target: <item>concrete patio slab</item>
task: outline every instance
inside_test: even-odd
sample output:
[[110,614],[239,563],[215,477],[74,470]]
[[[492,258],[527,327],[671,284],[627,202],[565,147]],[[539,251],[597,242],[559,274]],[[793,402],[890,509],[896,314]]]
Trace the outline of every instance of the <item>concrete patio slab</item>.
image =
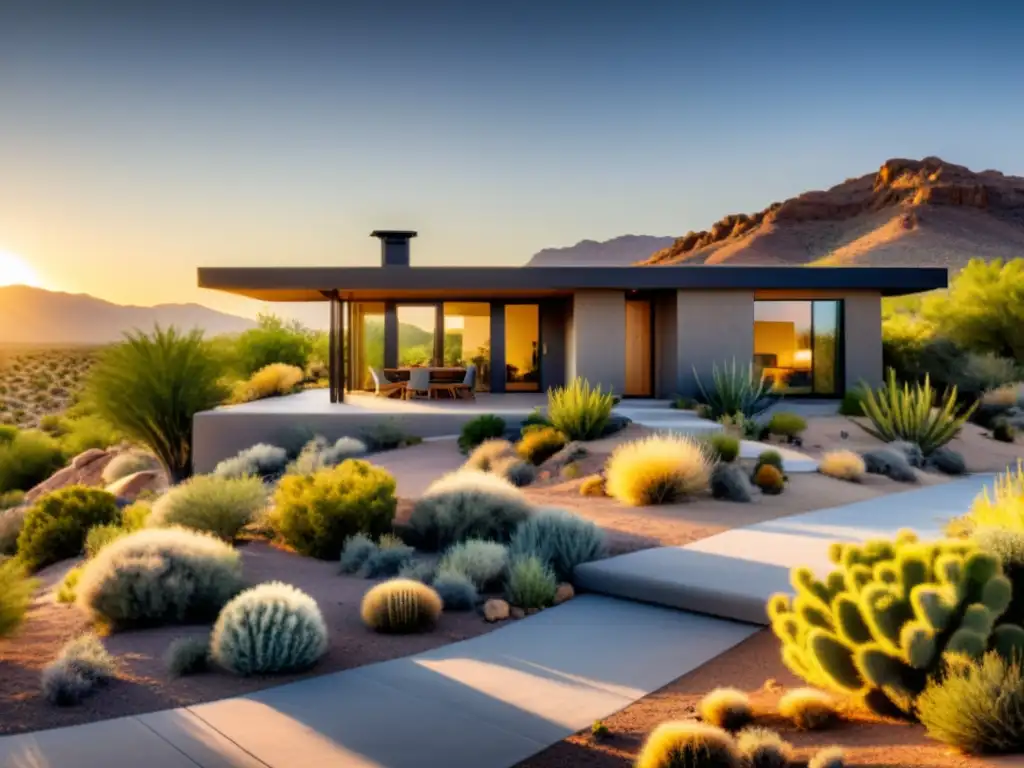
[[712,536],[683,547],[658,547],[581,565],[573,575],[578,587],[592,592],[656,604],[743,622],[766,625],[765,603],[774,592],[790,592],[789,571],[795,565],[808,565],[821,575],[831,570],[827,555],[828,544],[838,540],[854,541],[893,536],[900,528],[912,528],[926,538],[940,537],[945,521],[966,512],[975,496],[992,483],[993,475],[976,475],[942,484],[766,522]]

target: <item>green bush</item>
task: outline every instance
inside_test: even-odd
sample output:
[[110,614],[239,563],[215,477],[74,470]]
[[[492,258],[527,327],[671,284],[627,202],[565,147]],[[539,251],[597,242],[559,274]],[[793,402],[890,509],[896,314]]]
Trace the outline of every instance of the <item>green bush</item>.
[[403,579],[393,579],[377,585],[369,590],[364,596],[361,606],[361,615],[365,624],[377,632],[402,634],[422,631],[434,627],[441,615],[443,604],[441,598],[434,589],[418,581]]
[[840,404],[839,409],[840,414],[846,416],[858,417],[864,415],[863,402],[865,397],[863,389],[859,387],[854,387],[845,392]]
[[27,491],[48,478],[64,465],[64,456],[59,444],[56,440],[42,432],[32,431],[19,431],[10,442],[0,442],[0,492],[21,490]]
[[210,535],[179,528],[141,530],[113,541],[85,564],[77,588],[77,604],[94,618],[105,622],[117,629],[139,626],[157,626],[167,624],[202,623],[213,619],[224,605],[243,588],[240,554],[229,545]]
[[0,512],[20,506],[24,503],[25,496],[25,492],[20,490],[11,490],[13,491],[0,492]]
[[432,581],[433,588],[441,598],[444,610],[461,611],[472,610],[478,601],[479,595],[477,587],[467,575],[461,572],[440,570]]
[[280,482],[274,497],[274,510],[270,517],[271,524],[278,535],[300,553],[324,559],[337,559],[347,538],[361,532],[374,538],[390,531],[397,506],[394,478],[390,473],[363,460],[351,459],[331,468],[322,469],[311,475],[286,475]]
[[128,532],[133,532],[146,527],[152,511],[150,505],[145,501],[137,500],[121,510],[121,527]]
[[866,432],[888,443],[894,441],[906,441],[918,445],[926,456],[953,439],[976,408],[976,403],[962,410],[957,407],[957,393],[955,388],[947,392],[940,404],[936,404],[936,396],[927,376],[922,384],[898,386],[895,371],[890,367],[886,384],[877,392],[865,389],[864,412],[872,426],[863,426]]
[[64,455],[72,457],[90,449],[106,449],[122,441],[124,436],[109,423],[98,415],[91,414],[62,420],[62,433],[59,439]]
[[403,431],[393,419],[378,422],[362,430],[362,439],[369,449],[375,451],[382,451],[393,450],[408,444],[413,444],[413,439]]
[[500,417],[489,414],[485,414],[471,420],[463,425],[458,441],[458,445],[463,454],[467,454],[486,441],[503,437],[506,430],[506,422]]
[[82,566],[78,566],[69,570],[65,575],[57,589],[56,598],[56,602],[64,604],[71,604],[76,602],[77,596],[77,586],[81,576],[82,570]]
[[221,461],[215,467],[212,474],[220,478],[229,479],[234,479],[246,477],[273,478],[283,473],[288,463],[287,451],[279,447],[262,443],[258,443],[232,457]]
[[542,413],[540,408],[538,407],[532,410],[522,422],[520,426],[520,433],[525,433],[528,429],[536,427],[550,427],[552,425],[548,418]]
[[739,413],[746,418],[752,418],[770,407],[778,398],[772,395],[769,384],[764,375],[755,373],[754,364],[741,365],[734,359],[731,364],[720,368],[715,364],[712,370],[712,384],[710,389],[705,387],[695,367],[693,373],[703,404],[708,406],[708,417],[716,421],[723,416],[732,416]]
[[116,664],[99,639],[94,634],[85,634],[65,644],[55,660],[44,668],[41,679],[43,694],[50,703],[61,706],[76,705],[116,674]]
[[120,515],[114,496],[102,490],[73,486],[55,491],[40,498],[25,516],[24,524],[18,538],[17,550],[19,559],[32,571],[64,559],[75,557],[82,553],[88,531],[91,527],[118,522]]
[[506,481],[492,474],[463,470],[445,476],[434,482],[416,502],[407,523],[409,534],[417,547],[432,551],[442,550],[456,543],[470,539],[481,539],[507,543],[518,524],[527,518],[531,510],[530,504],[521,491]]
[[724,432],[716,432],[710,436],[707,440],[712,457],[717,461],[726,462],[733,462],[739,457],[741,445],[739,438]]
[[159,458],[173,484],[192,474],[192,427],[194,414],[219,406],[227,393],[222,383],[223,365],[199,329],[183,335],[174,329],[164,330],[157,326],[152,334],[137,332],[126,334],[126,341],[108,348],[101,356],[91,371],[87,392],[99,415],[115,428],[130,438],[145,445]]
[[555,428],[543,428],[527,432],[516,446],[516,451],[521,458],[537,467],[560,451],[567,443],[566,436]]
[[33,593],[36,586],[36,581],[28,578],[22,565],[13,559],[0,562],[0,638],[8,635],[20,625],[31,603]]
[[210,652],[213,659],[223,668],[240,675],[267,674],[302,671],[312,666],[326,653],[328,646],[327,628],[316,601],[291,585],[271,581],[243,591],[226,604],[219,614],[211,635]]
[[584,379],[578,377],[567,387],[549,389],[548,394],[547,419],[554,428],[569,440],[584,441],[597,439],[602,436],[610,418],[615,402],[612,392],[603,392],[600,386],[594,388]]
[[386,545],[380,545],[366,560],[360,570],[361,575],[367,578],[386,578],[396,576],[402,568],[412,562],[415,552],[414,548],[399,542]]
[[1019,753],[1024,750],[1024,670],[1019,659],[1009,661],[994,653],[988,653],[978,662],[952,662],[943,677],[931,680],[917,699],[918,716],[931,738],[971,754]]
[[998,559],[970,542],[955,540],[921,543],[912,532],[902,532],[894,541],[878,540],[858,544],[834,543],[828,553],[836,568],[822,581],[807,567],[794,568],[790,575],[796,598],[783,594],[774,595],[767,606],[772,628],[783,644],[782,659],[790,670],[813,686],[853,696],[879,715],[914,718],[916,701],[930,680],[940,674],[944,655],[951,653],[978,657],[991,648],[1007,656],[1024,651],[1024,628],[999,621],[1010,604],[1013,586],[1003,574]]
[[442,557],[438,567],[439,572],[454,572],[461,573],[468,577],[479,590],[487,591],[500,585],[507,571],[509,560],[509,550],[506,545],[495,542],[476,539],[469,539],[452,545]]
[[164,663],[172,679],[194,674],[205,671],[208,667],[210,658],[210,637],[180,637],[171,642],[164,656]]
[[105,466],[102,475],[102,480],[104,484],[108,485],[138,472],[159,469],[161,464],[152,454],[136,451],[128,451],[117,455]]
[[635,768],[748,768],[736,745],[734,738],[727,732],[715,726],[692,721],[671,721],[660,724],[649,734],[642,747],[635,764]]
[[234,342],[230,362],[242,376],[248,377],[265,367],[272,364],[279,363],[297,367],[304,370],[309,362],[315,339],[314,334],[296,321],[286,321],[274,315],[261,314],[258,318],[257,326],[238,335]]
[[16,426],[4,424],[0,424],[0,445],[10,444],[18,434],[19,430]]
[[532,555],[518,556],[511,561],[506,587],[506,597],[509,603],[527,610],[545,608],[553,603],[557,589],[556,577],[552,569],[539,558]]
[[229,542],[233,541],[243,527],[252,522],[258,512],[266,506],[267,492],[263,483],[258,477],[247,475],[238,478],[198,475],[170,489],[154,503],[149,519],[149,525],[156,527],[180,526],[213,534]]
[[104,524],[91,527],[87,532],[84,547],[85,554],[87,558],[92,558],[105,546],[111,542],[123,536],[129,534],[127,530],[116,524]]
[[762,465],[769,465],[778,469],[781,473],[784,468],[783,458],[780,452],[773,449],[769,449],[761,452],[758,456],[754,471],[755,475]]
[[509,553],[513,559],[534,555],[554,571],[556,578],[562,581],[570,581],[577,565],[602,558],[606,552],[605,533],[596,524],[579,516],[563,510],[551,509],[540,511],[532,515],[518,526],[509,546]]
[[772,414],[768,424],[768,430],[770,434],[791,439],[800,435],[807,428],[807,423],[805,419],[797,414],[789,412],[776,412]]

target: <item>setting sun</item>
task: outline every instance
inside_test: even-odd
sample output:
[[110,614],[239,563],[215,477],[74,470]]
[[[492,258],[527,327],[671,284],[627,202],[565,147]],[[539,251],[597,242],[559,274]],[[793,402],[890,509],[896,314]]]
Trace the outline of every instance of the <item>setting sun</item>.
[[0,248],[0,286],[17,285],[24,285],[36,287],[41,287],[41,283],[34,269],[22,258],[16,254]]

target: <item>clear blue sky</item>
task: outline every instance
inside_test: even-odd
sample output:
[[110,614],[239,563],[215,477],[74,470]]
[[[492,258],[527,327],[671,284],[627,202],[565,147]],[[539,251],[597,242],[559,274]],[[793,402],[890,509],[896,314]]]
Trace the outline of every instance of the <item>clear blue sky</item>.
[[378,255],[371,228],[418,228],[413,257],[419,264],[519,264],[540,248],[633,233],[676,235],[707,227],[726,213],[758,210],[776,200],[872,171],[888,157],[936,155],[975,168],[1024,174],[1024,14],[1007,3],[649,2],[445,2],[229,3],[0,0],[0,247],[29,261],[49,288],[87,292],[121,302],[198,301],[249,314],[257,305],[195,289],[197,265],[373,264]]

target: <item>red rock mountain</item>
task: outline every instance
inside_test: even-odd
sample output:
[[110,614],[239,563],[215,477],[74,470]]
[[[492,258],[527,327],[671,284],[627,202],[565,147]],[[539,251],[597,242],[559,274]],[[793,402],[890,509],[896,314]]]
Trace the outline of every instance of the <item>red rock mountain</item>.
[[650,265],[679,264],[788,264],[888,266],[929,265],[958,269],[975,257],[986,259],[1024,257],[1024,179],[991,170],[976,172],[931,156],[922,160],[893,159],[885,162],[877,172],[848,180],[825,191],[810,191],[755,213],[727,215],[708,230],[688,233],[639,263]]

